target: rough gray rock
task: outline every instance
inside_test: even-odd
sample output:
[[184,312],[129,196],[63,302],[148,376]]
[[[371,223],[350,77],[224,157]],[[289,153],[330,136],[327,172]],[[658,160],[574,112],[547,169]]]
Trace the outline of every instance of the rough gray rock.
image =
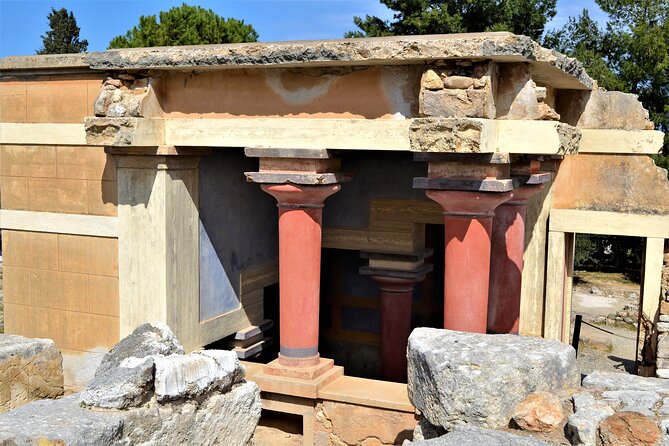
[[612,391],[623,390],[628,390],[632,389],[638,391],[646,390],[665,394],[669,394],[669,381],[662,379],[644,377],[623,373],[596,371],[586,377],[583,381],[583,387],[596,389],[595,388]]
[[434,439],[410,442],[406,445],[419,446],[554,446],[557,444],[545,441],[532,437],[518,435],[510,432],[506,432],[484,429],[472,426],[466,426],[457,428],[445,435]]
[[17,407],[30,401],[42,398],[55,398],[63,393],[63,381],[62,356],[52,339],[34,339],[21,336],[0,334],[0,413]]
[[116,446],[143,445],[180,446],[185,444],[239,446],[248,444],[258,422],[261,410],[259,389],[256,384],[247,382],[236,386],[227,393],[214,392],[198,400],[189,400],[165,404],[154,403],[121,411],[95,411],[81,407],[76,394],[62,399],[36,401],[0,416],[0,445],[33,446],[39,437],[54,442],[59,439],[69,446]]
[[234,384],[243,379],[244,372],[235,353],[231,351],[205,351],[186,355],[174,355],[167,357],[155,357],[155,393],[158,401],[164,401],[185,398],[192,398],[214,389],[225,392]]
[[479,153],[495,140],[492,131],[488,129],[482,121],[464,118],[422,118],[413,120],[410,129],[410,145],[412,151],[467,153]]
[[647,416],[655,416],[654,407],[662,398],[660,394],[654,391],[646,390],[622,390],[618,391],[606,391],[602,393],[602,397],[605,402],[619,411],[637,412]]
[[420,116],[427,117],[450,117],[473,118],[485,118],[494,119],[494,115],[489,111],[492,109],[494,114],[494,107],[490,107],[488,93],[484,90],[464,89],[444,89],[436,91],[425,89],[420,92],[419,109]]
[[122,362],[130,357],[143,358],[149,356],[160,355],[164,356],[184,353],[184,349],[168,326],[164,324],[160,323],[151,324],[145,323],[136,328],[131,334],[120,341],[104,356],[100,365],[96,373],[96,377],[106,374],[111,370],[119,367]]
[[69,446],[91,446],[120,445],[123,434],[123,420],[122,413],[102,412],[96,412],[80,407],[78,395],[74,394],[58,400],[45,400],[35,401],[0,416],[0,445],[34,446],[36,438],[43,438],[50,441],[60,440]]
[[132,406],[140,405],[150,398],[154,380],[154,357],[141,358],[131,357],[122,361],[118,367],[113,368],[102,374],[97,375],[80,395],[80,400],[84,405],[105,408],[123,409]]
[[408,386],[409,398],[414,405],[431,424],[449,429],[457,425],[466,423],[493,428],[507,426],[517,404],[530,394],[537,391],[557,392],[564,388],[578,386],[580,377],[573,348],[556,341],[512,335],[484,335],[428,328],[417,328],[410,335],[408,349]]
[[573,398],[575,410],[575,413],[568,418],[566,429],[567,435],[573,445],[592,446],[596,446],[597,442],[598,425],[602,421],[616,412],[605,403],[597,400],[590,394],[575,394]]

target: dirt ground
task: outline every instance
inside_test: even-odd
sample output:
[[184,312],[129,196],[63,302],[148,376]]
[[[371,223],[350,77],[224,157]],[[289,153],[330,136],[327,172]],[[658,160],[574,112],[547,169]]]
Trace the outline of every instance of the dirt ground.
[[578,355],[578,361],[582,374],[587,374],[595,370],[602,370],[635,373],[635,366],[637,335],[636,325],[639,300],[640,285],[619,273],[598,273],[579,271],[575,273],[572,303],[572,333],[574,316],[579,313],[583,316]]

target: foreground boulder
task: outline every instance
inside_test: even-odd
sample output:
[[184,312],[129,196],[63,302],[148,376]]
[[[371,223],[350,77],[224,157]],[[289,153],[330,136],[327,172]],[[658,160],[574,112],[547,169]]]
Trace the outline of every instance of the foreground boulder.
[[408,443],[408,445],[417,446],[557,446],[557,444],[526,436],[522,436],[514,433],[490,430],[472,426],[465,426],[456,428],[447,434],[437,438]]
[[540,391],[557,393],[563,389],[578,386],[580,379],[573,348],[556,341],[512,335],[484,335],[429,328],[417,328],[410,335],[408,349],[408,391],[411,402],[431,424],[449,430],[458,425],[469,424],[490,428],[507,427],[518,404],[533,392]]
[[0,444],[22,445],[45,444],[64,444],[71,446],[183,445],[183,444],[240,446],[249,444],[260,416],[261,409],[259,387],[254,383],[244,381],[244,372],[234,352],[216,350],[202,351],[184,355],[182,349],[167,326],[141,326],[131,335],[132,341],[123,340],[106,356],[96,377],[83,392],[60,399],[33,402],[0,417]]
[[49,339],[34,339],[21,336],[0,334],[0,413],[10,410],[34,400],[45,398],[55,398],[63,393],[62,355],[53,341]]

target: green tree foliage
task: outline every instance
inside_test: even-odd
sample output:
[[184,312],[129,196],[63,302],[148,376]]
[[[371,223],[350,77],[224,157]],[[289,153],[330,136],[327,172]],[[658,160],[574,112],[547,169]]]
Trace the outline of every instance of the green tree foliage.
[[545,45],[575,57],[583,62],[589,74],[598,80],[600,86],[612,90],[627,91],[638,95],[640,100],[649,111],[651,118],[659,129],[665,132],[665,141],[663,155],[656,157],[656,163],[666,168],[669,160],[669,0],[596,0],[597,5],[608,15],[606,26],[603,30],[590,18],[587,9],[577,18],[571,18],[565,27],[548,33],[544,41]]
[[257,41],[259,35],[251,25],[246,25],[243,21],[232,18],[224,18],[215,13],[210,9],[183,4],[179,7],[175,7],[166,12],[159,12],[159,22],[155,15],[141,16],[138,25],[134,27],[124,35],[113,38],[108,48],[120,48],[143,47],[187,45],[251,42]]
[[643,247],[643,243],[641,238],[634,237],[610,236],[583,234],[577,234],[574,261],[574,267],[579,270],[598,271],[617,271],[625,273],[630,279],[638,280],[638,275],[641,267]]
[[345,37],[370,37],[394,35],[441,34],[452,33],[494,31],[508,31],[538,39],[543,33],[545,25],[556,13],[556,0],[380,0],[382,4],[395,12],[393,21],[385,21],[375,16],[355,17],[353,22],[360,30],[347,32]]
[[38,54],[62,54],[86,52],[88,45],[87,39],[79,40],[80,31],[73,13],[64,8],[57,10],[52,7],[48,17],[50,30],[46,32],[46,35],[42,35],[43,47],[35,52]]

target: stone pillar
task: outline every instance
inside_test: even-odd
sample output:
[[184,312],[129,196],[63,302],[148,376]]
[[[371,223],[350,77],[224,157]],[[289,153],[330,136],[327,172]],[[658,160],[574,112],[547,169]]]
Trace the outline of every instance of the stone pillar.
[[491,254],[491,264],[488,307],[488,320],[487,331],[491,333],[509,333],[518,334],[520,310],[523,262],[525,243],[525,219],[528,200],[533,195],[543,189],[543,185],[527,185],[513,190],[513,199],[496,208],[492,231]]
[[495,208],[512,197],[511,192],[493,193],[466,191],[427,190],[426,195],[441,205],[444,210],[445,236],[444,307],[444,328],[475,333],[485,333],[487,325],[488,291],[489,282],[492,222]]
[[142,148],[132,147],[115,147],[108,150],[117,157],[118,189],[120,332],[121,337],[128,335],[139,325],[145,322],[162,322],[169,325],[187,350],[201,347],[198,337],[199,315],[199,285],[198,182],[200,154],[210,153],[206,150],[165,147]]
[[339,160],[331,158],[327,150],[262,149],[246,148],[246,156],[260,157],[259,172],[245,172],[248,181],[259,183],[263,191],[273,196],[278,201],[279,215],[280,352],[278,359],[267,365],[255,379],[267,389],[277,393],[313,398],[317,397],[318,389],[344,373],[342,367],[335,367],[332,359],[321,358],[318,352],[322,213],[325,199],[340,190],[340,182],[348,179],[347,175],[336,172],[340,165]]
[[361,257],[369,259],[369,266],[360,267],[360,274],[369,275],[377,284],[380,290],[381,334],[381,358],[382,376],[386,381],[406,382],[407,376],[407,360],[406,356],[408,340],[411,330],[412,301],[414,286],[425,279],[426,274],[432,270],[432,265],[424,264],[424,259],[432,255],[432,250],[425,250],[412,254],[402,254],[371,252],[361,252]]

